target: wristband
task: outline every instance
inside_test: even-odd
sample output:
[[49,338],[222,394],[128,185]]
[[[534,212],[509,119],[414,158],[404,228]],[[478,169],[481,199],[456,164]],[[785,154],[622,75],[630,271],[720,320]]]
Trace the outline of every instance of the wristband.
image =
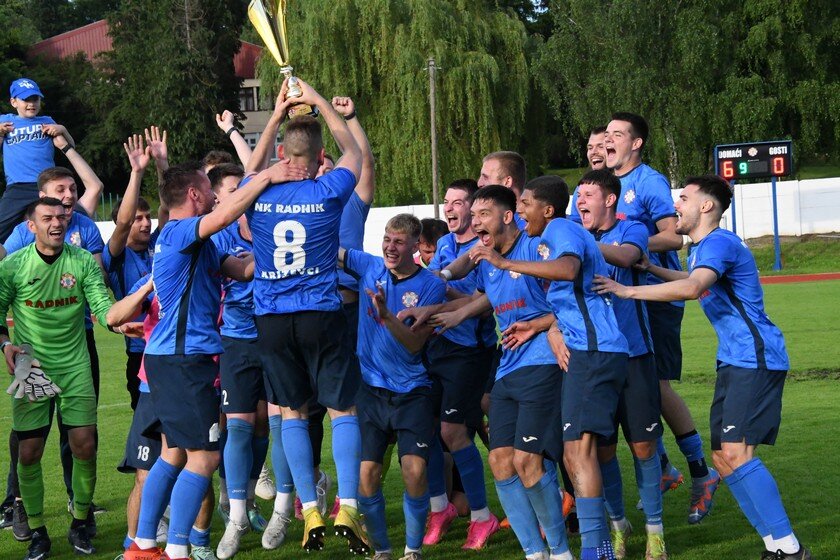
[[447,269],[443,269],[439,272],[443,278],[448,281],[452,279],[453,275],[451,271]]
[[73,150],[73,146],[68,143],[67,145],[59,149],[65,154],[67,154],[72,148]]
[[237,131],[237,127],[233,126],[227,130],[225,134],[229,137],[233,134],[232,133]]
[[356,112],[354,109],[350,114],[344,117],[345,121],[348,121],[353,119],[356,118]]

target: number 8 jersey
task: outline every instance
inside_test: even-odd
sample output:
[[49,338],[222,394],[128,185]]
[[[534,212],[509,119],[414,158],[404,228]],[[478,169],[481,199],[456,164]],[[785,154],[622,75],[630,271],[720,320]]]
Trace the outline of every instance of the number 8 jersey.
[[338,311],[342,305],[338,290],[337,260],[339,229],[342,212],[355,188],[356,178],[349,170],[340,167],[316,179],[272,185],[265,190],[246,213],[253,239],[255,264],[254,283],[254,302],[256,315],[291,313],[301,311]]

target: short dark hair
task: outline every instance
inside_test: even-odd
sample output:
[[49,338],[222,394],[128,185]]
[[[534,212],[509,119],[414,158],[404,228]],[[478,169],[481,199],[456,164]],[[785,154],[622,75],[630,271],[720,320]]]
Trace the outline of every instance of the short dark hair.
[[484,162],[495,159],[499,162],[503,174],[511,177],[513,181],[513,185],[518,191],[522,190],[527,179],[527,169],[525,160],[519,153],[512,151],[498,151],[489,154],[483,158]]
[[442,220],[434,218],[426,218],[421,220],[421,228],[420,240],[428,243],[432,243],[436,244],[439,239],[448,233],[448,228],[447,223]]
[[283,136],[283,145],[285,157],[307,157],[311,162],[315,160],[323,146],[322,126],[317,119],[308,115],[293,118],[286,127]]
[[[139,196],[136,211],[141,211],[146,212],[151,210],[149,203],[143,198]],[[120,198],[116,203],[113,208],[111,214],[111,218],[114,223],[116,223],[119,210],[125,198]]]
[[578,184],[593,184],[599,186],[606,195],[613,194],[618,198],[621,194],[621,181],[616,177],[612,171],[603,169],[601,170],[590,170],[582,176]]
[[608,127],[601,125],[591,128],[588,136],[605,133]]
[[220,150],[214,150],[207,153],[201,161],[201,167],[211,166],[215,166],[228,163],[234,163],[234,158],[229,152]]
[[386,224],[385,231],[390,231],[394,233],[400,233],[408,235],[416,239],[419,239],[422,229],[420,220],[414,215],[406,213],[401,213],[392,217]]
[[41,197],[28,205],[25,212],[26,220],[31,220],[37,208],[41,206],[56,207],[60,207],[64,212],[64,207],[62,201],[52,197]]
[[510,189],[501,185],[489,185],[480,189],[473,195],[472,200],[473,204],[477,200],[489,200],[504,210],[509,210],[516,213],[517,198],[515,193]]
[[643,149],[647,141],[649,133],[649,127],[647,121],[642,116],[629,112],[617,112],[612,114],[611,119],[623,121],[630,123],[630,132],[633,138],[642,138],[642,146],[640,150]]
[[531,180],[525,186],[525,190],[531,191],[534,198],[546,205],[551,205],[554,209],[554,218],[560,218],[565,217],[570,198],[568,185],[561,177],[554,175],[545,175]]
[[73,172],[69,169],[64,167],[57,166],[51,167],[44,170],[37,176],[37,185],[39,190],[43,191],[46,184],[51,181],[67,177],[74,178]]
[[730,206],[733,194],[729,184],[717,175],[706,174],[708,175],[687,177],[682,186],[696,185],[700,191],[714,198],[718,203],[721,209],[721,213],[725,212]]
[[226,178],[231,176],[236,177],[240,180],[244,177],[245,172],[240,166],[232,163],[225,163],[213,167],[208,173],[208,178],[211,184],[211,188],[215,192],[220,188],[222,181]]
[[179,164],[168,168],[163,175],[163,182],[159,189],[159,193],[160,199],[164,206],[170,209],[179,206],[185,201],[188,188],[193,185],[197,177],[203,174],[203,167],[201,163],[192,161]]
[[474,179],[466,178],[458,179],[451,182],[447,187],[447,189],[455,189],[464,191],[468,197],[472,197],[479,189],[477,183]]

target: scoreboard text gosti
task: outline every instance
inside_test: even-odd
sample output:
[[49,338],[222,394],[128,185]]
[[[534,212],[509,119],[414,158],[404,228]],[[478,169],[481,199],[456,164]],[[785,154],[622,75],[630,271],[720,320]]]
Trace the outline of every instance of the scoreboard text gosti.
[[788,140],[722,145],[715,146],[716,173],[726,181],[755,178],[782,177],[792,174],[792,142]]

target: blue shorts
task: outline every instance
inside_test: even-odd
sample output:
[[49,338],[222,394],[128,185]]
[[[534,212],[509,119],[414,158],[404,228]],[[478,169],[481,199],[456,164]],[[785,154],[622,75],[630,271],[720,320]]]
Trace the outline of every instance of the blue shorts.
[[495,348],[462,346],[451,341],[442,336],[437,336],[427,347],[428,373],[434,383],[435,404],[441,421],[456,424],[478,425],[483,415],[480,405],[492,363]]
[[0,243],[4,243],[17,225],[23,221],[27,207],[32,203],[38,200],[40,195],[37,183],[15,183],[7,185],[0,202]]
[[710,427],[712,450],[721,450],[721,442],[736,443],[744,441],[748,445],[774,445],[781,422],[782,394],[787,372],[745,368],[720,363],[718,368],[714,394],[710,412]]
[[488,378],[484,390],[485,395],[491,393],[495,383],[496,372],[500,364],[503,350],[501,346],[497,346],[494,350],[488,374]]
[[267,390],[270,402],[297,410],[301,408],[315,395],[323,406],[339,411],[348,410],[354,405],[361,378],[358,366],[354,368],[349,357],[355,355],[355,349],[351,345],[345,313],[340,310],[334,312],[314,311],[256,316],[256,323],[259,334],[257,343],[262,357]]
[[139,470],[150,470],[161,453],[161,443],[159,433],[154,437],[143,436],[143,430],[156,419],[150,393],[140,392],[126,444],[124,457],[117,470],[124,473],[129,473]]
[[221,410],[225,413],[256,413],[258,401],[266,400],[266,393],[261,360],[258,347],[255,339],[240,339],[222,336],[222,344],[225,352],[220,355],[219,363],[221,386]]
[[144,361],[155,416],[141,433],[152,438],[156,430],[165,434],[168,446],[191,450],[219,451],[219,394],[214,384],[219,369],[212,355],[177,355],[167,356],[145,354]]
[[426,387],[418,387],[407,393],[397,393],[381,388],[369,386],[363,383],[358,395],[357,412],[362,442],[361,460],[382,464],[385,452],[389,444],[393,441],[392,436],[396,435],[399,456],[416,455],[428,461],[429,448],[435,435],[433,399],[431,389]]
[[563,372],[557,364],[526,366],[509,373],[495,382],[490,398],[491,400],[489,417],[490,449],[510,447],[530,453],[546,455],[555,461],[561,459],[563,441],[562,432],[559,428],[561,420],[561,399],[563,379]]
[[681,325],[684,313],[684,307],[679,307],[667,302],[646,302],[650,327],[651,338],[653,343],[658,379],[663,380],[680,380],[682,364],[681,333]]
[[563,441],[581,440],[583,433],[592,433],[605,438],[612,437],[616,429],[616,420],[619,398],[627,376],[627,365],[628,355],[624,353],[579,350],[569,349],[570,355],[568,370],[563,380],[561,405]]
[[[619,401],[616,421],[621,425],[625,440],[632,443],[639,442],[655,441],[663,434],[663,428],[660,417],[661,411],[661,397],[654,356],[649,353],[641,356],[629,358],[627,362],[627,377]],[[613,436],[602,441],[604,445],[615,444],[618,438],[617,429]]]

